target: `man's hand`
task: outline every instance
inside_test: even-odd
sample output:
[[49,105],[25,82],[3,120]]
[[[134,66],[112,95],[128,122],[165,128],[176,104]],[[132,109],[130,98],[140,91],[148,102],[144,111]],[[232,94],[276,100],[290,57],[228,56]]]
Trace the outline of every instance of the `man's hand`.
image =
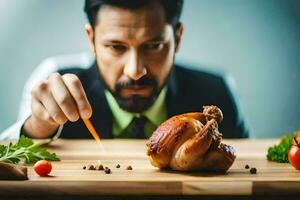
[[57,130],[59,126],[69,121],[75,122],[80,118],[90,118],[92,114],[92,109],[90,104],[87,98],[82,85],[79,79],[76,75],[72,74],[66,74],[61,76],[59,73],[53,73],[47,80],[41,81],[36,84],[33,88],[31,92],[31,108],[32,114],[26,121],[24,125],[25,132],[30,136],[34,138],[47,138],[53,134]]

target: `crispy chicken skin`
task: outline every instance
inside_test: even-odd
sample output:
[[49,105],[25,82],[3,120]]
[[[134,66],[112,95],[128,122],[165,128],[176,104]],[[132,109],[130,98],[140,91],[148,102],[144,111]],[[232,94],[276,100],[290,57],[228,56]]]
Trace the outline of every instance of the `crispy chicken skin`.
[[191,171],[202,170],[209,171],[226,172],[232,165],[236,157],[235,150],[231,146],[221,143],[222,135],[218,130],[218,125],[223,119],[222,111],[216,106],[203,106],[203,112],[193,112],[174,116],[162,123],[155,131],[147,143],[147,154],[152,165],[159,168],[169,168],[180,171]]

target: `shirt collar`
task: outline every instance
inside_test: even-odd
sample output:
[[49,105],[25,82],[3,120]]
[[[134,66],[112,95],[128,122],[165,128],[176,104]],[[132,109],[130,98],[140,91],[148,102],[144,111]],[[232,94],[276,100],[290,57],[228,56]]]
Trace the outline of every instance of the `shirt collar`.
[[[112,112],[113,118],[113,129],[112,129],[114,134],[119,135],[122,131],[126,129],[131,122],[133,118],[133,117],[141,115],[138,113],[131,113],[126,111],[119,107],[118,103],[117,102],[111,93],[107,90],[105,90],[105,95],[109,106]],[[142,113],[140,114],[145,116],[152,123],[156,126],[159,126],[167,117],[167,113],[165,104],[166,94],[166,88],[167,87],[163,88],[158,97],[152,106]]]

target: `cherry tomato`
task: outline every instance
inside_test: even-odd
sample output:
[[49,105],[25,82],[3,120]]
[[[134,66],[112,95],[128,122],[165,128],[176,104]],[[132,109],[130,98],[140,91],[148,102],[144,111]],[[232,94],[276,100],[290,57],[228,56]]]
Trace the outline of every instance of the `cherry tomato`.
[[300,170],[300,146],[299,144],[297,145],[292,145],[288,153],[288,157],[290,164],[296,168],[298,170]]
[[37,161],[34,165],[33,168],[38,175],[41,176],[48,176],[48,175],[51,171],[52,170],[52,166],[50,162],[46,160],[39,160],[41,161]]

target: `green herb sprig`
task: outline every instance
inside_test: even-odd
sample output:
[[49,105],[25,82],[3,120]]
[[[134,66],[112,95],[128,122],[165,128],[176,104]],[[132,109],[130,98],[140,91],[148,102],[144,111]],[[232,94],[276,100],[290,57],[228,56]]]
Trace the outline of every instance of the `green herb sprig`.
[[39,160],[41,160],[58,161],[59,159],[55,153],[51,153],[46,150],[45,148],[41,147],[44,144],[48,143],[50,141],[46,141],[38,143],[34,143],[31,139],[26,137],[22,135],[19,139],[17,143],[15,144],[10,143],[9,145],[0,145],[0,162],[17,163],[21,163],[30,164],[34,163]]
[[267,157],[268,160],[271,161],[279,162],[283,163],[287,163],[289,162],[288,157],[288,152],[291,147],[292,143],[293,140],[296,134],[294,133],[292,134],[286,135],[282,137],[279,144],[273,146],[268,148]]

